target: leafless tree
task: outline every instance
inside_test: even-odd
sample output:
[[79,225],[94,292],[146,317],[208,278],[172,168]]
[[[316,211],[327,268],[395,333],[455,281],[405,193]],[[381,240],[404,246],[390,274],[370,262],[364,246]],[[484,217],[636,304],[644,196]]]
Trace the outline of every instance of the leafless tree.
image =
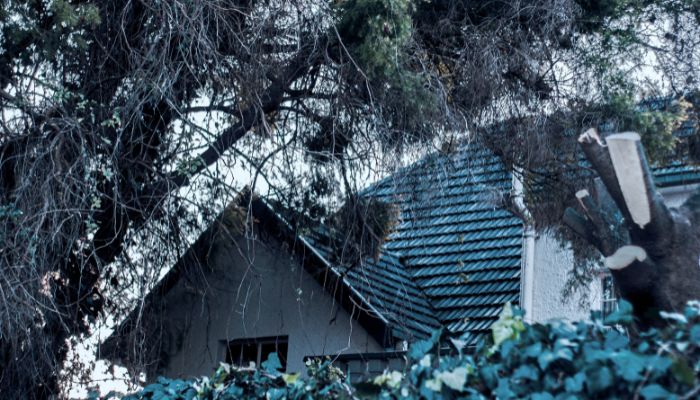
[[[59,375],[71,340],[78,341],[107,309],[114,318],[132,305],[122,295],[144,294],[159,277],[159,271],[179,256],[192,236],[233,198],[230,169],[244,166],[270,185],[273,198],[311,218],[319,217],[316,198],[332,199],[355,189],[357,172],[378,168],[416,143],[438,143],[444,138],[498,121],[597,101],[601,94],[600,65],[586,63],[580,55],[596,44],[604,19],[574,0],[539,0],[530,2],[374,1],[329,2],[318,0],[267,1],[235,0],[166,1],[125,0],[73,1],[1,1],[0,72],[0,388],[9,397],[45,397],[59,393]],[[686,61],[697,56],[688,34],[672,40]],[[679,10],[685,20],[692,22],[697,9]]]

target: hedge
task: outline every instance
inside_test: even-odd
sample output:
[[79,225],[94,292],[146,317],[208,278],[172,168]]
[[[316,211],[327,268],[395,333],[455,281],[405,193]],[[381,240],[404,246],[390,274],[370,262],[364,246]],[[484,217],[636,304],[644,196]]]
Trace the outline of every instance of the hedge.
[[[687,399],[700,398],[700,302],[690,302],[683,313],[662,313],[665,327],[633,334],[631,307],[627,302],[621,302],[617,311],[604,320],[594,313],[591,320],[572,323],[560,321],[543,324],[523,324],[521,311],[507,305],[492,330],[492,335],[473,351],[464,349],[467,338],[450,339],[441,331],[435,333],[430,339],[413,344],[407,353],[408,364],[404,371],[387,371],[371,380],[354,385],[328,360],[307,363],[308,369],[306,377],[278,372],[279,358],[274,354],[256,370],[246,370],[223,364],[211,377],[189,380],[160,378],[139,392],[125,397],[130,400],[141,399],[306,399],[327,398],[344,399],[361,398],[384,399],[474,399],[495,398],[502,399],[523,398],[536,400],[601,398],[648,399]],[[453,350],[451,355],[439,356],[441,349],[447,343]]]

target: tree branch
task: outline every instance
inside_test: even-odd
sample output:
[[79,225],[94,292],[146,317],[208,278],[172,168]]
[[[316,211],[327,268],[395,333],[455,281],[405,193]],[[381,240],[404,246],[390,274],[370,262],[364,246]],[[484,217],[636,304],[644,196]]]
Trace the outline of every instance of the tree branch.
[[608,152],[595,129],[590,129],[579,136],[579,142],[587,158],[600,177],[610,195],[622,213],[629,228],[631,241],[635,244],[642,245],[652,257],[661,257],[668,251],[672,238],[673,219],[661,196],[656,190],[652,174],[645,156],[639,135],[631,132],[611,135],[606,138]]
[[630,214],[621,191],[610,156],[603,144],[599,135],[595,128],[591,128],[579,136],[578,141],[587,159],[590,163],[601,179],[611,197],[618,207],[626,221],[631,219]]
[[181,111],[184,114],[189,113],[206,112],[217,111],[222,112],[233,115],[237,114],[237,109],[232,106],[228,106],[221,104],[213,104],[208,106],[194,106],[186,108]]
[[239,122],[225,129],[213,143],[203,152],[195,158],[196,162],[192,169],[185,173],[178,171],[172,173],[146,193],[148,197],[156,200],[161,198],[166,193],[186,185],[190,182],[190,177],[198,174],[218,160],[220,156],[257,124],[263,116],[278,109],[284,100],[284,95],[292,83],[303,74],[313,63],[309,54],[301,51],[290,63],[281,75],[276,79],[272,83],[260,97],[260,101],[241,112]]

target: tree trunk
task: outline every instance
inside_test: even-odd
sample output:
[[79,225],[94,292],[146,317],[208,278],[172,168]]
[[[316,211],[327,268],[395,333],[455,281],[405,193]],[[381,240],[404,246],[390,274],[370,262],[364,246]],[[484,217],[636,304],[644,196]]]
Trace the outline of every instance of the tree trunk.
[[[52,282],[52,296],[39,299],[48,303],[42,328],[29,332],[31,339],[21,343],[15,338],[0,337],[0,381],[9,391],[2,394],[41,399],[58,395],[60,391],[60,373],[68,351],[68,339],[89,332],[89,323],[103,311],[103,299],[99,289],[105,266],[115,261],[122,254],[127,231],[140,229],[157,210],[170,193],[189,184],[189,179],[213,164],[228,150],[262,120],[266,114],[277,111],[294,82],[319,60],[317,49],[303,45],[278,75],[269,77],[270,82],[267,88],[251,96],[247,107],[236,111],[238,120],[221,132],[208,148],[196,157],[200,161],[191,171],[153,174],[162,138],[172,129],[171,124],[178,107],[188,103],[199,83],[194,77],[185,73],[178,75],[170,102],[154,99],[144,100],[140,116],[121,129],[125,134],[120,136],[100,125],[85,133],[86,140],[97,139],[100,133],[118,143],[117,183],[100,181],[95,194],[102,200],[94,216],[97,228],[89,250],[83,250],[79,241],[66,244],[74,249],[68,257],[52,260],[48,271],[57,271]],[[95,120],[100,121],[112,114],[112,103],[123,77],[129,74],[128,49],[135,48],[144,39],[140,32],[145,6],[139,1],[129,7],[110,11],[118,14],[106,19],[111,22],[93,46],[93,68],[86,68],[85,76],[78,90],[87,98],[99,104],[92,111],[99,115]],[[16,188],[26,176],[16,175],[15,167],[30,150],[18,147],[14,141],[0,147],[0,201],[10,204]]]
[[[606,136],[604,143],[594,128],[579,136],[579,142],[587,159],[602,181],[595,201],[586,189],[577,193],[581,212],[568,208],[563,222],[590,244],[597,248],[604,257],[605,265],[611,272],[620,296],[631,303],[640,328],[660,325],[662,321],[659,317],[659,311],[682,311],[687,301],[700,298],[700,190],[696,191],[680,208],[669,208],[657,190],[638,134],[629,132]],[[623,220],[616,220],[603,210],[612,208],[610,202],[619,210]]]

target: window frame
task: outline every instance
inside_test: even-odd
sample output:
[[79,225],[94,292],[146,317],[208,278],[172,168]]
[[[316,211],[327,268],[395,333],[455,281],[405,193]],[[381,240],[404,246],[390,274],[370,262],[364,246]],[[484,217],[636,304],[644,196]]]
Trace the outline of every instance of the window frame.
[[608,316],[617,310],[618,306],[618,299],[617,290],[612,276],[609,272],[602,275],[601,284],[601,315],[604,320]]
[[[249,361],[245,366],[243,358],[244,354],[243,350],[245,345],[255,345],[256,349],[256,353],[255,366],[258,367],[267,359],[263,359],[262,351],[263,345],[273,344],[282,365],[281,371],[286,373],[289,349],[289,335],[280,335],[276,336],[270,336],[246,338],[240,338],[228,340],[222,340],[223,354],[223,362],[234,365],[240,368],[249,368]],[[231,346],[242,346],[238,358],[238,362],[234,362],[231,350]],[[286,354],[280,354],[279,345],[286,345]]]

